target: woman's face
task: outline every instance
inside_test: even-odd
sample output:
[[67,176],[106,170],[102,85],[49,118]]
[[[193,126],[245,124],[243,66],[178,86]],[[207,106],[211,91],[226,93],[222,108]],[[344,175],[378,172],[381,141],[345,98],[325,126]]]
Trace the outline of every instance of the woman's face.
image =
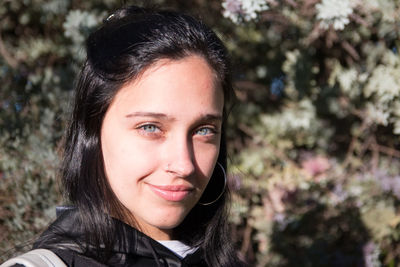
[[213,172],[219,152],[224,98],[222,89],[217,84],[213,71],[201,56],[189,56],[180,60],[160,60],[148,69],[139,77],[119,90],[106,113],[101,130],[101,142],[106,174],[113,191],[120,201],[133,215],[139,228],[154,239],[163,240],[173,238],[172,230],[181,223],[200,198]]

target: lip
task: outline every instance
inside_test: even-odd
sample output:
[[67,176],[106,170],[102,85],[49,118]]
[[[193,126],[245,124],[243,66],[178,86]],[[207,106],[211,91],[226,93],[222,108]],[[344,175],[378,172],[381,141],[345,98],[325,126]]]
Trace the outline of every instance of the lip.
[[158,185],[148,184],[150,188],[155,194],[168,201],[177,202],[181,201],[187,197],[193,190],[193,188],[188,186],[182,185]]

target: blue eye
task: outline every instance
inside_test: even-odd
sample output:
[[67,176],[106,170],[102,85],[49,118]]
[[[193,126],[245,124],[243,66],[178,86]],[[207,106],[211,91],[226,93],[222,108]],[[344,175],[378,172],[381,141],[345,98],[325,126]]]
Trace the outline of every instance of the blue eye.
[[149,133],[153,133],[157,131],[158,129],[159,128],[154,125],[148,124],[149,125],[145,125],[141,126],[141,129]]
[[197,129],[196,134],[198,134],[203,136],[208,135],[214,133],[214,131],[212,129],[208,128],[202,128],[198,130]]

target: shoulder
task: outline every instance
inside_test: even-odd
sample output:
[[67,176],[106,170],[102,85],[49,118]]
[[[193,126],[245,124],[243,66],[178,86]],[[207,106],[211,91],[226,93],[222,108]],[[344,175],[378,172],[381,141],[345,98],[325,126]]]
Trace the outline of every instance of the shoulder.
[[75,252],[76,251],[62,249],[58,250],[39,249],[35,249],[23,254],[15,257],[8,260],[0,265],[0,267],[63,267],[67,267],[71,266],[78,267],[105,267],[106,265],[100,263],[91,258],[82,255]]
[[65,249],[51,249],[67,266],[82,267],[103,267],[107,266],[99,262],[94,259],[81,254],[73,250]]
[[75,251],[66,249],[35,249],[23,254],[15,257],[3,263],[0,267],[66,267],[72,266],[76,267],[103,267],[107,266],[98,262],[93,259],[77,253]]
[[35,249],[29,251],[25,253],[12,258],[0,265],[2,267],[21,267],[19,266],[26,267],[67,267],[63,260],[59,257],[53,252],[49,250],[45,249]]

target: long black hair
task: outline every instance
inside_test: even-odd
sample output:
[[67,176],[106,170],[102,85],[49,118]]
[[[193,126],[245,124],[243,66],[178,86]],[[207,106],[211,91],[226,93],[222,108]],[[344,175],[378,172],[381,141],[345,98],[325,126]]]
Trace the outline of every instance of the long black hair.
[[[77,81],[74,107],[65,138],[65,147],[62,166],[62,181],[67,198],[78,209],[83,229],[86,234],[84,243],[101,249],[96,256],[98,260],[106,262],[114,245],[115,229],[114,221],[111,216],[127,222],[127,208],[123,206],[111,189],[105,175],[100,136],[102,123],[106,112],[114,96],[123,85],[133,80],[160,59],[178,60],[191,55],[198,55],[205,59],[213,70],[217,80],[224,92],[224,115],[226,115],[227,106],[233,94],[232,90],[228,55],[223,44],[213,31],[201,22],[188,15],[170,11],[164,11],[131,6],[119,9],[107,18],[101,27],[89,36],[86,44],[87,58]],[[229,200],[229,193],[227,189],[221,198],[213,204],[207,206],[197,205],[193,208],[181,224],[174,230],[178,238],[189,245],[202,247],[205,252],[206,263],[210,266],[237,266],[239,262],[230,242],[227,224],[227,204]],[[222,173],[217,166],[201,199],[215,199],[223,188],[218,183],[223,180]],[[218,162],[226,169],[226,151],[225,132],[223,128]]]

